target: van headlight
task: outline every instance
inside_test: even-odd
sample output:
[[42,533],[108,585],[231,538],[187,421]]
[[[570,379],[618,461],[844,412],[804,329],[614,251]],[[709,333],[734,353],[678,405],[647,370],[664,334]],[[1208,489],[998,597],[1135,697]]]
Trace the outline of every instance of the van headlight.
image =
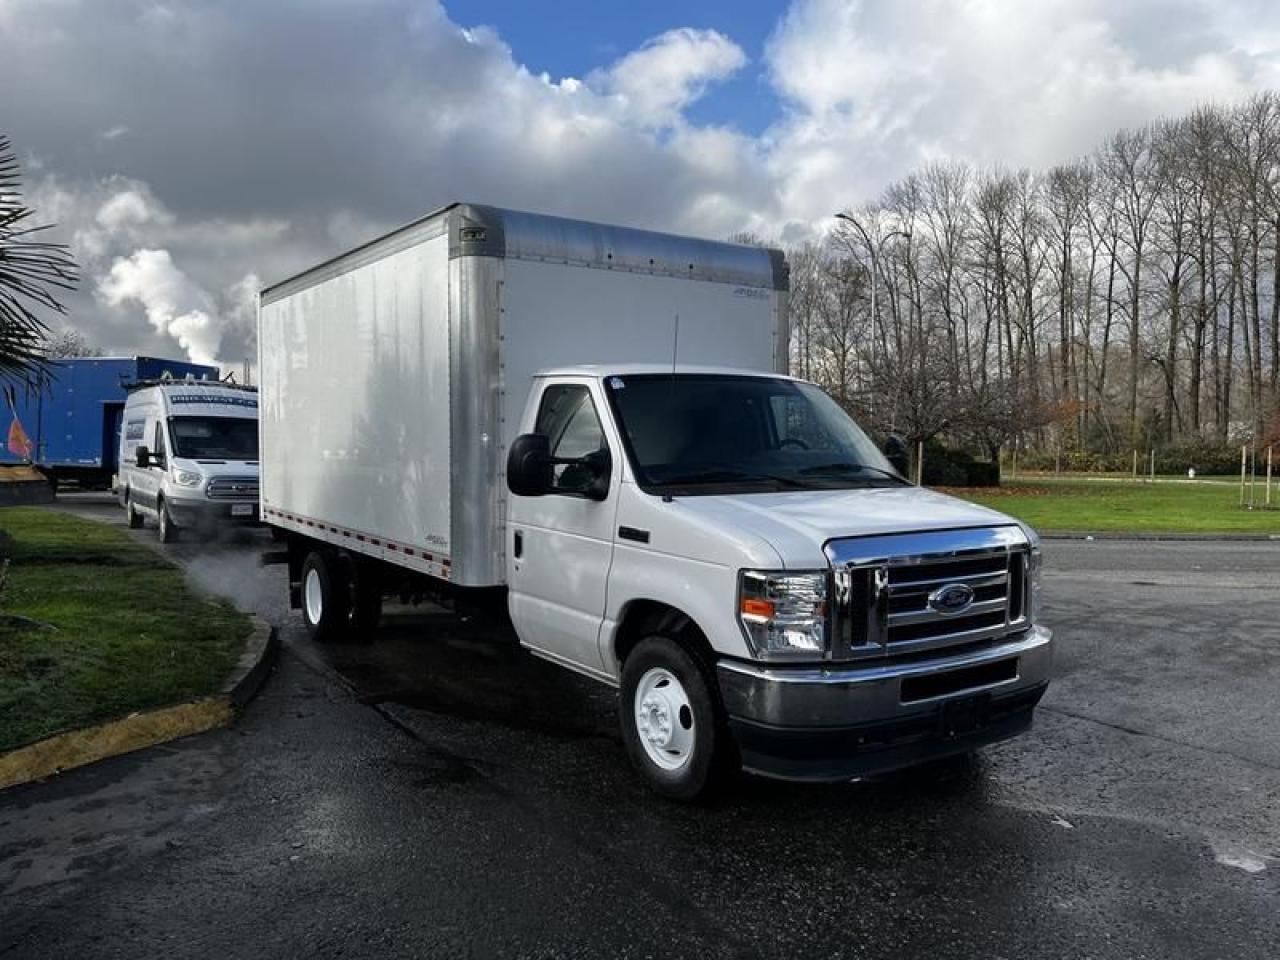
[[172,477],[177,484],[188,487],[198,487],[201,483],[203,479],[202,475],[197,472],[175,469],[172,473]]
[[823,657],[828,649],[827,622],[828,572],[822,571],[777,572],[745,570],[740,575],[738,606],[740,620],[753,653],[760,659],[814,659]]

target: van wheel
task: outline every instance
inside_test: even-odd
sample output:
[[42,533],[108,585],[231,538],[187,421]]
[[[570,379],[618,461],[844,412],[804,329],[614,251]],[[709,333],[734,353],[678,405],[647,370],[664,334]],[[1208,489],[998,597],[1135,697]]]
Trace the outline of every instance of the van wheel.
[[142,516],[136,509],[133,502],[131,493],[126,491],[125,503],[127,526],[130,529],[138,529],[142,528],[144,524],[144,520]]
[[166,504],[162,498],[157,498],[158,536],[161,543],[167,544],[177,542],[179,535],[179,530],[173,523]]
[[623,741],[633,765],[650,787],[663,796],[685,801],[710,797],[727,783],[738,767],[735,750],[716,688],[707,668],[676,642],[667,636],[655,635],[642,640],[625,660],[621,677],[619,712]]
[[310,637],[320,643],[341,638],[350,626],[351,608],[348,583],[343,574],[341,561],[329,551],[313,551],[306,556],[301,573],[302,612],[305,626]]

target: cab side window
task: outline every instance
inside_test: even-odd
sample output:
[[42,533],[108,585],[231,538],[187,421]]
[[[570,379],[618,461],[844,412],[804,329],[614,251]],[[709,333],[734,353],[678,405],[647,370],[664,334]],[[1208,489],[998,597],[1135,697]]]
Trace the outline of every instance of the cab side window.
[[[588,389],[582,385],[558,384],[547,387],[542,396],[535,426],[535,432],[548,436],[551,456],[557,458],[582,458],[608,450],[600,421]],[[553,492],[582,495],[594,479],[593,471],[586,464],[556,464],[553,469]]]

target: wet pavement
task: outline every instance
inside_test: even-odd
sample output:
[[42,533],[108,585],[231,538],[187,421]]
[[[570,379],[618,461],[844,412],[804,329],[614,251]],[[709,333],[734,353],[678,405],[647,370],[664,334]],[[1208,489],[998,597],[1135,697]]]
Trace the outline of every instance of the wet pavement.
[[[171,550],[197,581],[282,625],[285,648],[277,670],[236,726],[0,793],[0,957],[504,956],[535,957],[1280,957],[1280,543],[1048,542],[1049,619],[1057,632],[1057,675],[1030,735],[986,751],[970,764],[834,787],[790,786],[745,777],[728,799],[710,808],[674,806],[643,791],[626,766],[610,690],[526,656],[502,631],[434,609],[395,610],[374,642],[316,648],[286,608],[282,568],[255,565],[270,540],[255,531],[218,545],[180,543]],[[118,522],[118,511],[89,499],[63,505]]]

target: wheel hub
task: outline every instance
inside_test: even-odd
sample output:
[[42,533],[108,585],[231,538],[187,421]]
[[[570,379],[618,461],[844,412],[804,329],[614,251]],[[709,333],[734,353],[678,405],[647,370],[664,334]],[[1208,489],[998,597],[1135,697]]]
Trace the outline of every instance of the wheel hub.
[[636,724],[636,733],[645,753],[656,766],[669,771],[678,770],[688,763],[693,754],[695,739],[693,715],[688,695],[677,676],[666,668],[656,667],[646,672],[641,678],[634,695],[633,708]]

